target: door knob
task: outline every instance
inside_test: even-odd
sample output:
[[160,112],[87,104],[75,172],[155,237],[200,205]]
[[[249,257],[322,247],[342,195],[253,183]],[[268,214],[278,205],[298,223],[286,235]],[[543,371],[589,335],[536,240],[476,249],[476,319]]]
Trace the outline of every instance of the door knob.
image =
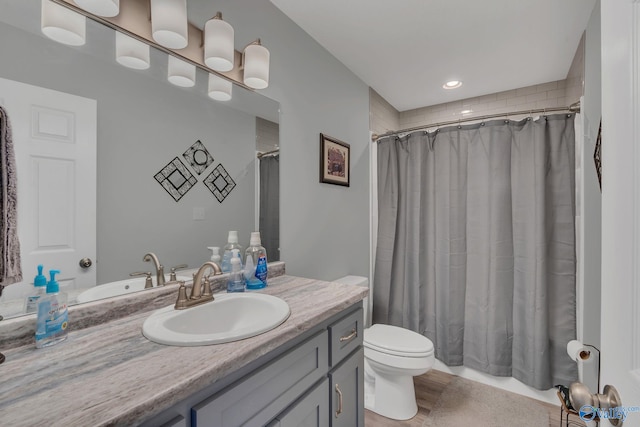
[[92,266],[92,260],[89,258],[82,258],[79,262],[80,267],[84,269],[86,269]]

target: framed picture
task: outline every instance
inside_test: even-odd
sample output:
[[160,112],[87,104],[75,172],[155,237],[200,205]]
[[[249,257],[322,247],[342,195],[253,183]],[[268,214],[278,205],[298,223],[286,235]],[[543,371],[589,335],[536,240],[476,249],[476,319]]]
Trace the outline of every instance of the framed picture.
[[320,136],[320,182],[345,186],[350,186],[350,145],[321,133]]

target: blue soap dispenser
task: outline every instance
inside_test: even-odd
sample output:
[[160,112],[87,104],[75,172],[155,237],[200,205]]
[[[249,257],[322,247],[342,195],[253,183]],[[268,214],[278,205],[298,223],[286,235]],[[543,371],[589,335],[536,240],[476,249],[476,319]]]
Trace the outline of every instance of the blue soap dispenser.
[[37,310],[37,305],[40,298],[46,294],[46,288],[47,282],[46,277],[42,274],[43,270],[43,265],[38,265],[37,269],[38,273],[34,279],[34,289],[32,293],[26,298],[25,303],[25,313],[35,313]]
[[55,279],[55,275],[61,272],[58,270],[50,270],[50,280],[47,284],[47,293],[39,299],[37,311],[37,321],[35,338],[36,344],[36,348],[41,348],[56,344],[66,339],[68,331],[68,317],[67,298],[66,294],[60,291],[58,282]]

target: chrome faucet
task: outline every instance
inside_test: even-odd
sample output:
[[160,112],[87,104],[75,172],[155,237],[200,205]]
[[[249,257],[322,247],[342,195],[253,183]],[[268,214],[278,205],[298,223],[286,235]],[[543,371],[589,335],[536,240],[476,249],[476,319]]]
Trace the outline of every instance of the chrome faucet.
[[181,282],[177,299],[174,308],[178,310],[184,309],[210,301],[214,299],[211,290],[210,284],[207,276],[204,275],[205,271],[210,268],[214,271],[214,275],[218,275],[222,274],[220,266],[216,263],[212,261],[207,261],[200,267],[194,276],[191,294],[187,299],[185,283]]
[[153,253],[148,253],[144,255],[143,260],[146,262],[153,261],[156,271],[156,275],[157,279],[156,286],[165,286],[165,280],[163,267],[160,263],[157,256]]

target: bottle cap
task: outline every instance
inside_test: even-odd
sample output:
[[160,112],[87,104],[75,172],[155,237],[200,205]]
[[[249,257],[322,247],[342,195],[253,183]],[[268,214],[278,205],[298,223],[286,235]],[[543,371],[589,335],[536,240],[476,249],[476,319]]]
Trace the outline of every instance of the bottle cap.
[[219,255],[219,249],[221,248],[217,247],[208,247],[208,249],[212,251],[212,256],[215,255]]
[[251,233],[250,244],[252,246],[257,246],[261,245],[261,241],[260,232],[258,231]]
[[55,275],[60,273],[60,271],[58,270],[51,270],[49,271],[50,275],[50,280],[47,284],[47,293],[55,293],[59,292],[59,285],[57,281],[55,279]]
[[43,287],[47,285],[47,281],[45,276],[42,274],[43,270],[43,265],[39,265],[37,266],[38,274],[34,279],[34,286],[39,287]]
[[228,243],[238,243],[238,236],[237,231],[229,231],[228,238]]

